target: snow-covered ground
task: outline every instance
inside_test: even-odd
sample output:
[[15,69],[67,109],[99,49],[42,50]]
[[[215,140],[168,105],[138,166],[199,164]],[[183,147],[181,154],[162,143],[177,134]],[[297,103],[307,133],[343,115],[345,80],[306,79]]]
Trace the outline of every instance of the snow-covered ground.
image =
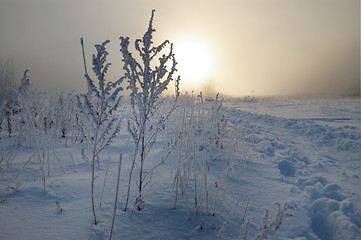
[[[284,218],[280,227],[270,239],[361,239],[361,110],[359,98],[256,98],[252,100],[235,99],[225,100],[222,109],[228,124],[226,130],[233,133],[223,139],[226,145],[215,151],[218,159],[207,162],[207,175],[209,202],[207,211],[205,198],[201,201],[203,205],[194,211],[191,200],[194,189],[190,188],[186,197],[179,192],[176,209],[170,209],[170,199],[174,200],[174,181],[177,171],[176,148],[162,165],[155,169],[146,187],[144,211],[132,211],[136,195],[134,183],[128,211],[123,211],[131,162],[130,157],[133,147],[124,121],[121,133],[111,146],[101,154],[100,163],[96,170],[95,198],[97,206],[96,210],[99,224],[93,226],[90,193],[91,167],[81,156],[81,150],[78,143],[74,144],[74,135],[65,139],[51,138],[45,141],[49,146],[47,151],[40,152],[45,160],[46,192],[44,196],[42,176],[36,155],[37,151],[33,144],[16,145],[16,136],[8,138],[4,130],[0,142],[0,198],[0,239],[109,239],[115,195],[119,157],[123,153],[120,180],[119,199],[112,239],[218,239],[238,239],[244,222],[249,221],[248,239],[252,239],[259,231],[265,209],[269,209],[269,223],[276,213],[278,202],[282,206],[288,201],[294,208],[287,211],[293,216]],[[168,153],[165,147],[166,136],[160,133],[147,159],[148,170]],[[182,124],[182,110],[177,115],[168,126]],[[242,164],[223,172],[226,161]],[[213,103],[206,101],[204,108],[210,110]],[[205,146],[199,145],[199,151],[204,153]],[[128,113],[124,110],[125,119]]]

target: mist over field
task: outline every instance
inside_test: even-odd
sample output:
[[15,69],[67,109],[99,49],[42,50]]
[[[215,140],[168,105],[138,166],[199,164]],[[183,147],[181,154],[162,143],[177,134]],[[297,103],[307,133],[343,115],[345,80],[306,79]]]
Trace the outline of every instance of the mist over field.
[[155,21],[157,28],[154,41],[160,43],[164,38],[176,43],[183,38],[194,37],[204,42],[208,47],[214,61],[208,73],[190,87],[185,76],[182,83],[182,91],[202,90],[205,86],[213,85],[215,90],[231,96],[258,95],[360,95],[360,2],[356,0],[297,0],[291,1],[287,0],[197,1],[147,1],[137,0],[132,2],[108,0],[100,2],[86,1],[0,0],[0,55],[4,60],[10,55],[20,77],[24,69],[29,69],[29,75],[34,86],[50,93],[85,89],[80,42],[82,36],[85,41],[85,49],[89,66],[91,54],[95,51],[94,45],[109,39],[110,61],[112,65],[109,78],[115,80],[123,74],[119,49],[119,36],[127,34],[133,42],[143,34],[150,10],[157,9]]
[[313,0],[139,1],[0,0],[0,239],[95,239],[237,239],[348,240],[361,239],[361,165],[360,38],[360,2],[355,0]]

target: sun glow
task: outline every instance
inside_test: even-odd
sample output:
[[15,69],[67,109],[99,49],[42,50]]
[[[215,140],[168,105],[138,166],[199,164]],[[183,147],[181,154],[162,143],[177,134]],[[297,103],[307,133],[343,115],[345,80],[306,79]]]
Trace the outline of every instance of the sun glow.
[[181,82],[187,85],[196,85],[200,83],[205,78],[210,74],[212,63],[212,58],[211,53],[207,45],[200,41],[188,39],[182,40],[175,44],[174,49],[176,61],[178,62],[177,69],[178,69],[178,73],[181,77]]

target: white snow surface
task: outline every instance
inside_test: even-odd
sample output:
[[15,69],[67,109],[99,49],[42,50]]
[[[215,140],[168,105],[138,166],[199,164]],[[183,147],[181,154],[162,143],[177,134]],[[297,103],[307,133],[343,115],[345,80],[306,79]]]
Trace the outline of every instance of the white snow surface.
[[[46,192],[44,196],[39,163],[34,158],[28,159],[37,151],[33,145],[14,145],[15,137],[9,138],[4,131],[0,143],[0,155],[3,159],[0,168],[0,239],[108,239],[111,225],[115,195],[119,154],[124,153],[120,179],[119,199],[112,239],[217,239],[222,228],[222,239],[238,239],[245,217],[250,220],[248,239],[252,239],[257,234],[265,208],[270,209],[270,220],[274,216],[278,203],[290,202],[293,207],[292,216],[283,219],[280,229],[268,239],[361,239],[361,117],[360,98],[256,98],[251,100],[235,99],[224,100],[223,106],[229,129],[239,133],[240,144],[230,156],[235,159],[245,156],[247,160],[239,171],[229,172],[222,180],[223,191],[218,194],[215,215],[212,215],[215,190],[214,183],[218,177],[228,155],[225,149],[220,151],[221,157],[209,163],[208,177],[209,181],[210,211],[187,215],[185,198],[179,194],[177,208],[170,211],[169,204],[176,168],[174,153],[170,155],[165,164],[156,168],[149,183],[146,187],[145,206],[143,211],[132,211],[137,189],[133,183],[129,211],[123,212],[133,146],[124,120],[121,133],[108,149],[100,155],[100,164],[96,170],[95,198],[97,206],[96,211],[99,223],[93,226],[90,194],[91,166],[81,157],[80,146],[72,143],[72,139],[51,139],[51,150],[42,153],[48,161],[46,167]],[[148,169],[159,161],[167,153],[160,133],[147,159]],[[99,206],[105,174],[109,157],[110,163],[101,208]],[[8,166],[5,159],[15,146],[13,159]],[[60,166],[66,171],[63,175]],[[55,156],[55,151],[60,161]]]

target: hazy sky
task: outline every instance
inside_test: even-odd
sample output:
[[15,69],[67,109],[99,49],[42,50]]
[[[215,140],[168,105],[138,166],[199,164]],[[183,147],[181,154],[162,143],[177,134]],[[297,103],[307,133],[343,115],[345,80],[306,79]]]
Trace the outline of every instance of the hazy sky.
[[119,36],[129,36],[133,43],[136,38],[142,37],[147,27],[152,9],[156,9],[154,26],[157,30],[154,36],[155,44],[167,39],[174,43],[187,38],[198,39],[206,44],[213,57],[213,65],[203,85],[212,85],[215,90],[235,96],[253,93],[257,95],[328,94],[360,94],[360,0],[354,0],[182,0],[131,0],[0,0],[0,57],[12,56],[16,69],[20,72],[28,67],[30,80],[37,88],[53,93],[58,91],[85,88],[80,41],[81,36],[85,39],[88,68],[91,63],[91,54],[95,52],[94,45],[107,39],[111,41],[109,45],[110,60],[113,64],[110,79],[117,79],[121,74],[121,55],[119,51]]

